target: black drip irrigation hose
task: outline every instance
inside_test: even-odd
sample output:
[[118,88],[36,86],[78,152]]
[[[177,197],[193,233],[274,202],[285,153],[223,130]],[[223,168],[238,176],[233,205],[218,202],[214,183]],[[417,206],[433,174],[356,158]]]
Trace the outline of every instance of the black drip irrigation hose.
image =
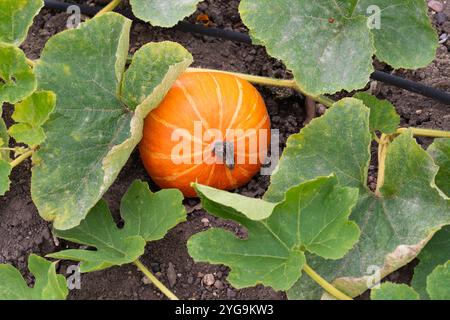
[[[450,105],[450,93],[409,80],[381,71],[376,71],[371,74],[371,78],[374,80],[389,84],[433,99],[445,104]],[[208,27],[197,25],[182,21],[177,24],[174,29],[184,32],[191,33],[195,33],[207,36],[229,40],[243,43],[252,44],[252,41],[249,35],[239,32]],[[75,5],[80,8],[80,12],[86,15],[93,16],[100,11],[102,7],[89,6],[52,0],[44,0],[45,7],[52,9],[63,11],[66,11],[68,7]],[[130,14],[124,14],[129,18],[135,21],[141,21]]]

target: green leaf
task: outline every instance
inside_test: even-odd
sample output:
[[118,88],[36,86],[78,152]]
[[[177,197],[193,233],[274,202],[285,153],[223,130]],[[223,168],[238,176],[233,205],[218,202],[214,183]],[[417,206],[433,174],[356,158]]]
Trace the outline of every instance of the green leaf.
[[101,200],[90,212],[80,225],[70,230],[56,230],[56,235],[69,241],[96,248],[95,252],[91,250],[71,249],[53,253],[47,256],[58,259],[67,259],[81,262],[80,272],[90,272],[130,263],[139,258],[144,252],[146,241],[152,241],[160,239],[172,228],[182,221],[186,221],[186,213],[182,204],[183,196],[179,190],[163,190],[157,193],[152,193],[149,189],[148,184],[140,181],[135,181],[122,199],[121,213],[126,225],[121,229],[117,228],[105,201]]
[[20,49],[8,44],[0,43],[0,61],[2,62],[0,65],[0,103],[6,102],[14,104],[31,94],[36,89],[36,79],[32,69],[27,64],[25,54]]
[[9,177],[11,173],[12,169],[11,165],[7,161],[0,159],[0,196],[3,196],[8,190],[9,192],[10,185],[10,181]]
[[130,235],[140,235],[147,241],[155,241],[163,238],[169,230],[177,225],[181,222],[186,221],[186,215],[185,208],[182,203],[184,198],[181,192],[176,189],[165,189],[153,194],[150,190],[147,183],[137,180],[132,185],[124,196],[121,203],[121,214],[126,223],[122,231]]
[[5,264],[0,265],[0,300],[65,300],[68,294],[68,291],[65,277],[56,273],[56,262],[52,263],[43,258],[33,254],[30,254],[28,261],[28,265],[30,272],[35,276],[35,283],[32,289],[29,287],[18,270],[11,265]]
[[15,109],[12,116],[13,120],[19,123],[26,123],[34,127],[38,127],[43,125],[48,119],[50,115],[53,111],[55,107],[56,101],[56,96],[53,92],[47,91],[36,91],[30,96],[26,99],[19,103],[15,105]]
[[154,26],[169,27],[176,25],[179,21],[195,12],[197,5],[202,0],[182,0],[184,1],[176,0],[131,0],[130,2],[134,15],[141,20],[149,22]]
[[[0,105],[0,149],[1,147],[6,148],[4,147],[9,147],[9,136],[7,130],[7,128],[2,116],[3,111],[1,102]],[[7,150],[0,150],[0,160],[10,161],[10,152]]]
[[10,127],[8,131],[11,136],[18,142],[24,143],[32,146],[41,144],[45,139],[46,136],[44,131],[41,126],[46,122],[53,111],[56,103],[56,97],[53,92],[45,91],[37,91],[21,102],[15,105],[15,110],[12,116],[12,119],[19,123]]
[[427,290],[431,299],[434,300],[450,300],[450,260],[443,265],[438,266],[427,278]]
[[414,289],[419,293],[422,299],[430,299],[427,290],[427,277],[437,266],[446,263],[450,258],[450,226],[446,226],[435,234],[418,256],[420,262],[419,263],[414,270],[414,275],[411,284]]
[[448,196],[450,196],[450,139],[440,138],[442,139],[435,139],[434,142],[428,149],[429,154],[432,156],[436,163],[440,167],[438,173],[436,177],[436,185]]
[[381,100],[369,94],[362,92],[358,92],[353,97],[363,101],[366,106],[370,108],[370,113],[369,124],[371,132],[379,131],[386,134],[391,134],[395,132],[398,127],[400,123],[400,117],[397,113],[394,106],[389,101],[385,100]]
[[188,240],[189,254],[197,261],[224,264],[231,268],[228,280],[234,287],[241,288],[255,285],[260,283],[272,287],[277,290],[287,290],[300,278],[302,269],[305,263],[305,250],[329,259],[341,258],[352,247],[359,237],[359,230],[355,223],[347,219],[357,199],[357,189],[339,187],[335,176],[318,178],[289,189],[286,193],[284,200],[274,206],[270,217],[264,214],[255,221],[255,213],[267,210],[272,205],[259,201],[253,203],[253,215],[248,215],[249,206],[230,201],[230,197],[241,198],[243,203],[250,201],[241,196],[231,196],[225,191],[216,190],[212,193],[211,188],[195,184],[195,188],[201,199],[203,207],[209,212],[221,218],[237,221],[249,231],[246,239],[239,239],[231,232],[215,228],[195,235]]
[[[438,169],[431,158],[414,140],[409,130],[396,138],[388,148],[385,164],[385,180],[378,196],[369,190],[366,183],[370,158],[371,135],[369,128],[369,110],[358,100],[349,98],[342,100],[329,109],[323,117],[314,120],[298,134],[293,135],[289,138],[278,167],[271,178],[271,184],[264,199],[274,202],[282,200],[284,192],[293,186],[318,176],[324,176],[335,173],[340,183],[344,186],[354,187],[360,190],[358,204],[353,211],[351,219],[358,223],[362,234],[360,240],[352,250],[342,259],[330,262],[314,256],[307,256],[310,266],[329,281],[333,281],[338,288],[352,296],[357,296],[366,290],[368,280],[374,267],[378,267],[383,277],[404,265],[413,259],[437,230],[450,223],[450,204],[435,186],[434,179]],[[291,298],[308,299],[318,299],[324,292],[305,276],[288,293]]]
[[37,15],[44,4],[42,0],[2,0],[0,3],[0,42],[9,43],[18,46],[25,40],[29,28],[33,22],[33,18]]
[[44,141],[46,136],[44,130],[40,127],[33,127],[28,124],[24,123],[15,124],[10,127],[8,131],[11,137],[13,137],[17,142],[24,143],[30,146],[39,145]]
[[[375,39],[376,55],[378,59],[387,63],[397,69],[402,68],[414,69],[427,66],[435,57],[438,41],[437,33],[433,28],[430,20],[428,16],[428,10],[426,1],[420,0],[359,0],[356,8],[355,13],[365,15],[378,15],[380,22],[379,28],[375,28],[371,29]],[[369,6],[378,6],[380,13],[372,12],[368,12]]]
[[371,300],[420,300],[419,295],[414,289],[405,284],[397,284],[389,282],[386,282],[382,284],[381,283],[380,288],[372,289],[371,294]]
[[[149,112],[159,104],[178,76],[192,61],[191,55],[178,44],[169,42],[147,44],[135,54],[139,58],[134,60],[128,71],[124,74],[124,69],[128,51],[129,32],[131,21],[116,13],[108,13],[83,23],[78,29],[65,31],[56,35],[48,41],[36,66],[36,71],[41,89],[54,91],[58,98],[55,112],[44,126],[47,138],[33,158],[32,196],[41,216],[45,219],[53,222],[56,229],[67,229],[77,226],[113,182],[142,136],[143,120]],[[147,75],[154,75],[147,80],[146,87],[138,90],[134,86],[142,87],[142,77],[137,75],[137,70]],[[138,106],[126,105],[125,101],[134,101],[140,103]],[[142,58],[141,50],[149,54]],[[63,54],[59,48],[65,48]]]
[[141,236],[137,235],[132,236],[118,229],[112,218],[111,214],[105,201],[101,200],[90,212],[80,225],[72,229],[66,230],[54,230],[57,236],[66,240],[80,244],[95,247],[95,251],[89,250],[71,249],[49,254],[48,257],[59,259],[65,259],[77,261],[82,261],[80,268],[80,272],[88,272],[100,270],[116,265],[121,265],[130,263],[134,261],[144,253],[145,241]]
[[374,53],[373,37],[367,25],[367,19],[362,16],[352,16],[351,3],[344,1],[322,0],[318,1],[298,0],[285,0],[277,1],[277,7],[274,11],[272,0],[242,0],[239,9],[243,21],[250,30],[252,38],[256,39],[259,44],[263,44],[270,55],[283,61],[287,67],[291,69],[298,84],[305,91],[313,95],[325,93],[333,93],[344,89],[348,91],[361,88],[366,85],[373,70],[372,63],[372,57]]

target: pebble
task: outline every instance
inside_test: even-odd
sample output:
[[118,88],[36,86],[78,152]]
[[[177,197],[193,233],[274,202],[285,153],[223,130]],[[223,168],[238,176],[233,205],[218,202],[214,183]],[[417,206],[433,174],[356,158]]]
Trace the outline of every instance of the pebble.
[[227,296],[228,298],[232,298],[236,297],[237,293],[236,295],[236,292],[229,288],[227,290]]
[[428,2],[428,7],[434,11],[439,13],[443,11],[444,7],[443,3],[440,1],[432,0]]
[[177,278],[177,277],[174,266],[170,261],[167,270],[167,276],[169,283],[170,287],[172,287],[176,284]]
[[217,280],[214,282],[214,287],[216,287],[218,289],[223,289],[224,286],[222,282],[223,281]]
[[438,24],[442,24],[448,20],[448,16],[444,13],[442,12],[440,12],[436,14],[436,20]]
[[203,280],[203,284],[205,284],[207,286],[211,286],[215,283],[215,279],[213,274],[206,274],[205,276],[204,274]]
[[416,114],[418,115],[422,114],[423,111],[420,109],[418,110],[416,110]]
[[142,282],[146,285],[150,284],[151,282],[147,277],[143,277],[142,280]]
[[201,221],[201,222],[205,227],[208,226],[209,226],[210,221],[206,218],[202,218]]
[[320,104],[317,104],[316,106],[317,112],[320,115],[326,114],[325,113],[327,109],[324,105]]

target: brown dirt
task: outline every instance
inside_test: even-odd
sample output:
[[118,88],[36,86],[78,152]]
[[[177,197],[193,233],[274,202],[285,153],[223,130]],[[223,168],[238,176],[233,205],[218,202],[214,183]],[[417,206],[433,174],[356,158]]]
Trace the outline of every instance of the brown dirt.
[[[174,266],[176,281],[172,289],[182,299],[285,299],[285,294],[261,286],[242,290],[233,289],[226,281],[227,267],[194,263],[188,254],[185,245],[188,238],[193,234],[213,226],[236,227],[209,215],[198,205],[198,200],[186,200],[186,208],[190,212],[188,221],[177,226],[162,240],[149,244],[142,259],[167,285],[169,263]],[[31,280],[26,268],[26,259],[31,252],[41,255],[66,248],[68,244],[64,242],[56,245],[52,236],[50,226],[40,218],[30,196],[30,162],[13,171],[11,191],[4,197],[0,198],[0,263],[11,263],[16,266]],[[141,23],[134,23],[131,34],[131,53],[149,41],[171,40],[181,43],[194,55],[194,66],[227,70],[281,78],[289,76],[282,64],[266,54],[264,48],[158,28]],[[162,295],[151,285],[144,283],[142,274],[130,265],[82,275],[81,290],[71,290],[69,299],[163,299]],[[377,84],[372,86],[378,96],[393,101],[402,117],[402,124],[430,128],[450,129],[450,118],[449,107],[423,97],[383,84]],[[280,129],[282,146],[289,135],[299,131],[304,120],[303,97],[289,90],[266,88],[259,88],[266,102],[274,128]],[[44,9],[36,18],[26,41],[22,47],[30,58],[38,58],[39,54],[49,37],[65,29],[67,14]],[[430,67],[413,72],[400,70],[396,72],[404,77],[448,90],[450,63],[450,40],[440,46],[438,56]],[[134,152],[116,181],[105,196],[115,217],[119,217],[120,199],[135,178],[151,182],[141,163],[138,153]],[[237,12],[238,1],[208,0],[200,4],[199,9],[189,20],[195,22],[195,16],[202,12],[208,14],[216,26],[246,32]],[[260,197],[268,186],[268,177],[257,176],[238,192],[249,196]],[[410,282],[412,264],[389,276],[391,281]],[[211,273],[217,281],[215,286],[208,287],[202,284],[202,276]],[[440,33],[450,33],[448,21],[437,26]],[[69,261],[60,265],[60,272],[65,274]],[[4,106],[7,119],[11,113],[11,106]],[[450,4],[446,8],[449,17]]]

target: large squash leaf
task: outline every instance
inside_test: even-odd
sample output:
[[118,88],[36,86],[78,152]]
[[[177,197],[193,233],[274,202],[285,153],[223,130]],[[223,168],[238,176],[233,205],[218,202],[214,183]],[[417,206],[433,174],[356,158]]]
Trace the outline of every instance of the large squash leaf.
[[186,213],[182,203],[183,197],[180,191],[171,189],[160,191],[154,194],[150,191],[147,182],[135,181],[122,199],[121,214],[125,222],[124,229],[119,229],[115,224],[105,201],[101,200],[90,212],[85,220],[78,226],[69,230],[56,230],[56,236],[80,244],[93,247],[97,250],[71,249],[65,250],[47,255],[53,258],[81,261],[80,272],[90,272],[133,262],[144,253],[146,242],[161,239],[168,231],[179,223],[186,220]]
[[[41,216],[45,219],[53,222],[56,229],[67,229],[77,226],[113,182],[134,148],[142,138],[143,120],[148,113],[158,105],[180,73],[184,71],[192,61],[191,55],[182,47],[175,43],[167,42],[147,44],[139,50],[128,71],[124,73],[128,49],[129,32],[131,21],[116,13],[108,13],[82,24],[80,28],[62,32],[48,41],[36,66],[40,89],[54,91],[58,96],[55,112],[44,126],[47,138],[33,158],[32,196]],[[138,76],[138,72],[148,76],[146,85],[142,87],[142,76]],[[124,101],[136,101],[137,105],[127,105]],[[139,92],[134,91],[136,87],[141,88]]]
[[35,283],[32,289],[29,287],[18,270],[11,265],[7,264],[0,264],[0,300],[65,300],[68,294],[68,290],[65,277],[56,273],[56,263],[52,263],[43,258],[33,254],[30,254],[28,261],[28,268],[35,278]]
[[138,18],[144,21],[149,22],[154,26],[169,27],[176,25],[179,21],[195,12],[197,4],[202,0],[131,0],[130,2],[134,15]]
[[34,16],[37,15],[44,4],[42,0],[2,0],[0,3],[0,42],[9,43],[18,46],[24,41],[27,35],[29,27],[31,26]]
[[275,11],[273,0],[242,0],[239,9],[242,19],[251,32],[251,36],[266,47],[269,54],[283,61],[288,68],[292,70],[295,78],[300,87],[310,94],[333,93],[342,89],[350,91],[365,86],[373,69],[372,65],[373,45],[373,37],[367,26],[366,18],[361,16],[352,17],[349,6],[344,1],[321,0],[317,1],[299,0],[278,0]]
[[[278,290],[287,290],[300,278],[305,261],[305,252],[310,252],[327,259],[338,259],[344,256],[353,246],[358,239],[360,233],[355,223],[347,219],[357,200],[358,189],[340,187],[335,176],[329,176],[306,182],[287,190],[284,198],[280,203],[273,205],[262,200],[249,199],[245,197],[199,185],[194,185],[202,201],[202,206],[209,212],[221,218],[237,221],[248,230],[247,239],[239,239],[231,232],[215,228],[195,235],[188,240],[188,248],[190,255],[197,261],[225,264],[231,268],[228,280],[233,286],[239,288],[263,284]],[[236,201],[229,201],[232,197]],[[252,206],[247,205],[252,201]]]
[[[376,52],[377,58],[389,64],[395,68],[405,68],[414,69],[427,66],[434,59],[438,43],[437,33],[433,28],[430,20],[428,16],[428,10],[426,1],[422,0],[359,0],[355,9],[355,14],[372,15],[374,19],[379,19],[379,27],[370,29],[374,35]],[[375,10],[369,10],[372,6]]]
[[[351,218],[358,223],[362,234],[358,244],[343,258],[336,261],[326,261],[316,256],[306,256],[313,268],[343,291],[352,296],[356,296],[366,290],[371,269],[378,266],[382,277],[404,265],[413,259],[437,230],[450,223],[450,203],[435,186],[434,179],[438,169],[431,158],[414,140],[409,130],[395,139],[388,148],[385,164],[385,180],[378,196],[372,193],[366,185],[370,155],[370,147],[369,110],[358,100],[349,98],[338,102],[322,117],[313,121],[299,133],[289,138],[278,168],[272,177],[265,199],[276,202],[283,199],[283,192],[302,182],[315,177],[335,173],[341,184],[360,189],[358,204],[352,212]],[[310,280],[304,277],[288,292],[290,298],[315,299],[322,295],[322,291]]]
[[[416,68],[424,66],[433,60],[438,43],[437,37],[427,16],[427,9],[423,0],[406,0],[346,1],[324,0],[315,1],[303,0],[280,0],[276,2],[276,10],[272,0],[242,0],[239,9],[243,21],[249,29],[253,40],[257,43],[265,46],[269,54],[283,61],[287,67],[291,69],[298,84],[303,90],[313,95],[336,92],[343,89],[350,91],[364,87],[367,83],[372,70],[372,57],[375,53],[379,58],[397,68]],[[380,29],[372,28],[371,19],[376,17],[365,18],[365,15],[373,15],[371,8],[376,8],[375,14],[379,11]]]

